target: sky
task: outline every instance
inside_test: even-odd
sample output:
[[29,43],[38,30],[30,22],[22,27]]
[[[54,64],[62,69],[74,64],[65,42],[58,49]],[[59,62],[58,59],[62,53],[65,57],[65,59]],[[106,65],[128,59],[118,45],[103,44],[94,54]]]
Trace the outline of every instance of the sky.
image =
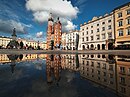
[[56,21],[57,17],[60,17],[60,20],[62,24],[62,32],[68,32],[71,30],[79,30],[79,26],[85,22],[89,21],[90,20],[95,16],[100,16],[110,12],[115,8],[123,4],[130,2],[129,0],[0,0],[0,36],[4,36],[11,37],[12,32],[13,28],[16,28],[16,33],[18,38],[32,39],[38,41],[46,41],[46,37],[47,23],[49,15],[49,13],[52,13],[52,15],[55,21]]

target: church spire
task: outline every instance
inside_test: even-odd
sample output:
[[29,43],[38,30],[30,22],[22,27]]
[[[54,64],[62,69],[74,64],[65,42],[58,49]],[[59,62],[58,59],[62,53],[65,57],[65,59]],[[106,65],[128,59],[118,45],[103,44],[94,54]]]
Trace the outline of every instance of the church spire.
[[48,21],[54,21],[52,15],[52,13],[50,13]]

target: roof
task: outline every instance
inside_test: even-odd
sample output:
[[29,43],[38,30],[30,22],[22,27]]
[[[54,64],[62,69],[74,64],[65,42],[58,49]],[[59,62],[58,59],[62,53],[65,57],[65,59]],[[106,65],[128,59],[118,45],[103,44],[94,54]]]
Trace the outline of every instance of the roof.
[[84,24],[80,24],[80,27],[94,22],[100,20],[109,16],[113,15],[113,13],[109,13],[111,14],[105,14],[104,16],[100,16],[95,18],[95,16],[91,19],[93,20],[89,20],[86,24],[86,21]]

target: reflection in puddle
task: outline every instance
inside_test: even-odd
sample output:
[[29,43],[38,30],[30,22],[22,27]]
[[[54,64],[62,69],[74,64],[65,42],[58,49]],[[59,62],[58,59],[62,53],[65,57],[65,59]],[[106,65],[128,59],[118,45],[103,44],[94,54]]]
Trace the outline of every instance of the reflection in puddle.
[[[35,96],[39,97],[43,96],[50,97],[58,92],[59,93],[61,97],[66,95],[68,97],[78,97],[95,96],[100,97],[104,95],[106,96],[104,97],[109,97],[111,94],[111,97],[116,97],[121,96],[126,97],[130,97],[130,56],[117,56],[105,54],[106,55],[98,54],[89,54],[91,55],[83,54],[62,54],[60,55],[56,54],[54,55],[50,54],[44,55],[46,54],[29,54],[11,55],[1,54],[0,57],[0,74],[1,72],[0,79],[0,87],[4,86],[1,84],[7,84],[7,87],[10,87],[10,85],[3,81],[8,79],[12,76],[6,72],[9,72],[13,74],[18,74],[21,76],[16,78],[22,81],[21,86],[25,84],[23,80],[27,81],[25,86],[24,88],[28,86],[27,90],[30,91],[31,86],[36,88],[30,93],[26,93],[24,90],[20,95],[27,94],[23,96],[26,97],[30,97],[28,96],[35,97],[30,94],[35,94]],[[43,93],[43,89],[45,93],[41,95],[37,94],[36,96],[35,92],[39,93],[39,91]],[[9,96],[2,93],[4,92],[0,92],[0,95],[3,95],[3,97],[7,97]],[[41,75],[40,80],[36,80],[39,75]],[[3,91],[8,94],[8,88]],[[47,95],[51,91],[52,95]],[[9,71],[6,69],[10,67]],[[41,90],[37,88],[42,87]],[[16,94],[12,94],[12,96],[10,97],[12,97]],[[11,85],[16,85],[16,83],[15,83]],[[58,89],[59,87],[60,91],[56,89]],[[6,85],[3,87],[6,88]],[[30,85],[31,83],[32,81],[32,85]],[[74,92],[73,96],[72,92]],[[17,72],[19,71],[20,73]],[[23,75],[21,74],[24,73]]]

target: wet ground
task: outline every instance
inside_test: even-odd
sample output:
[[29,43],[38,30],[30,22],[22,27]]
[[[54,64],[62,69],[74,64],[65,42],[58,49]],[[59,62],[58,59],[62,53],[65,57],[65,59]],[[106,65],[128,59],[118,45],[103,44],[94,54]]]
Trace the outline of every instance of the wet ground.
[[98,54],[17,54],[0,54],[0,97],[130,97],[130,56],[126,55],[120,55]]

